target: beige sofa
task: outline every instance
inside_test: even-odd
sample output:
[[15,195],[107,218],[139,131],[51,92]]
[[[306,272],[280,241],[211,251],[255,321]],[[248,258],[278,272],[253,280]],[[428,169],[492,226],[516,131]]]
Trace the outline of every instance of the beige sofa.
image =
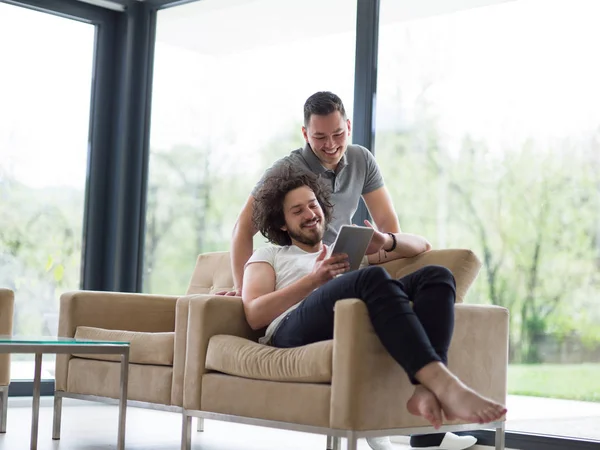
[[[6,433],[8,391],[10,382],[10,354],[0,354],[0,400],[1,404],[0,409],[0,433]],[[6,289],[0,289],[0,335],[12,335],[13,329],[14,299],[14,295],[13,291]]]
[[[413,390],[405,374],[385,350],[373,330],[364,303],[357,299],[344,300],[336,304],[334,340],[292,349],[275,349],[257,343],[258,333],[250,329],[245,319],[241,298],[210,295],[220,288],[232,285],[228,253],[200,255],[190,287],[192,291],[207,293],[186,298],[188,326],[183,396],[184,417],[182,435],[182,448],[189,449],[191,445],[191,416],[323,434],[329,436],[328,446],[338,448],[342,437],[347,438],[347,449],[355,450],[357,438],[364,437],[435,432],[426,421],[407,412],[405,405]],[[480,269],[480,261],[469,250],[439,250],[383,265],[391,275],[400,277],[428,264],[438,264],[451,269],[457,281],[456,325],[449,355],[449,367],[467,384],[492,399],[505,403],[508,348],[508,310],[495,306],[462,304],[463,297]],[[504,420],[489,425],[467,424],[458,421],[445,424],[442,430],[471,430],[481,428],[496,428],[496,449],[504,449]]]

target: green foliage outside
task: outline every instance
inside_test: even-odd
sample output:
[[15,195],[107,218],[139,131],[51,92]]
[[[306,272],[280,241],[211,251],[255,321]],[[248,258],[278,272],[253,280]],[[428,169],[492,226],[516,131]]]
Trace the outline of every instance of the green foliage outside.
[[[496,153],[487,144],[465,136],[459,150],[449,154],[436,134],[435,121],[427,117],[410,132],[379,132],[377,154],[404,231],[424,234],[438,248],[472,248],[484,263],[466,301],[506,306],[511,312],[511,362],[542,363],[544,355],[540,353],[539,338],[550,334],[556,341],[576,337],[590,350],[600,344],[599,276],[600,170],[598,164],[599,142],[593,135],[544,145],[531,140]],[[166,150],[152,150],[148,198],[144,290],[153,293],[180,294],[185,292],[198,253],[230,249],[231,231],[239,211],[262,170],[247,171],[237,165],[234,156],[225,161],[213,147],[198,148],[182,145]],[[0,188],[0,240],[2,272],[0,284],[18,291],[15,332],[27,334],[51,333],[51,316],[57,312],[59,293],[79,287],[83,201],[83,191],[67,188],[39,190],[24,186],[4,172]],[[302,144],[298,123],[257,154],[263,167]],[[514,392],[530,392],[522,376],[514,382]],[[543,389],[540,395],[570,395]],[[264,239],[258,235],[254,245],[264,245]]]
[[79,288],[80,278],[79,273],[82,251],[83,189],[63,188],[37,189],[23,185],[0,169],[0,286],[14,290],[16,294],[15,318],[14,329],[15,334],[39,335],[56,334],[58,299],[62,292]]
[[441,132],[436,109],[421,96],[415,107],[417,113],[413,126],[402,132],[390,130],[378,132],[376,154],[392,196],[404,231],[423,234],[431,240],[434,248],[470,248],[481,258],[483,267],[467,298],[468,302],[500,305],[510,309],[510,361],[517,363],[540,363],[545,357],[540,343],[546,335],[557,341],[575,337],[589,349],[600,346],[600,226],[600,142],[597,132],[564,139],[537,141],[533,138],[501,147],[466,134],[459,143],[449,146]]
[[[379,132],[377,156],[393,198],[404,231],[423,234],[431,240],[435,248],[471,248],[484,263],[481,272],[468,295],[467,302],[503,305],[511,310],[511,363],[537,363],[545,360],[540,348],[540,337],[551,336],[557,343],[566,338],[580,340],[586,349],[600,346],[599,272],[600,172],[598,157],[600,151],[597,136],[585,136],[548,144],[531,140],[500,152],[490,150],[489,145],[465,135],[459,150],[448,153],[436,131],[435,121],[426,116],[409,132]],[[196,148],[183,145],[164,150],[152,150],[147,215],[144,291],[155,293],[180,294],[185,292],[198,253],[230,249],[231,232],[239,210],[262,171],[237,166],[234,156],[224,160],[215,147]],[[4,172],[0,184],[0,241],[1,285],[18,291],[15,332],[25,334],[50,333],[60,293],[78,288],[82,245],[83,190],[68,188],[38,190],[23,185]],[[511,367],[511,392],[538,395],[598,400],[584,383],[540,382],[538,391],[532,388],[549,373],[577,377],[586,366],[559,365],[555,371],[528,365]],[[263,167],[302,144],[298,123],[276,138],[257,155]],[[254,245],[264,245],[264,239],[258,235]],[[559,387],[564,384],[572,386],[567,391]],[[571,388],[580,384],[581,392]]]
[[564,364],[509,365],[508,376],[508,394],[543,397],[600,402],[600,364],[589,363],[576,365]]
[[[198,254],[208,252],[229,250],[233,228],[238,214],[264,169],[276,160],[302,145],[301,124],[290,125],[290,132],[275,136],[256,156],[258,163],[255,171],[237,163],[236,154],[224,155],[216,148],[208,147],[198,148],[182,145],[167,149],[152,149],[151,156],[147,206],[144,278],[144,292],[177,295],[185,292]],[[257,235],[254,242],[255,246],[265,245],[264,237]]]
[[[436,248],[470,248],[481,258],[483,267],[467,298],[468,302],[506,306],[511,311],[511,362],[535,363],[545,361],[539,339],[549,335],[559,344],[565,338],[580,340],[586,349],[600,346],[600,311],[597,307],[599,275],[600,172],[598,157],[600,148],[594,136],[541,144],[532,139],[500,152],[491,150],[488,144],[465,136],[459,149],[452,154],[445,150],[433,118],[425,117],[409,132],[379,132],[377,156],[404,230],[428,236]],[[153,153],[149,198],[145,289],[150,292],[179,293],[185,290],[197,253],[229,249],[231,232],[236,216],[261,172],[243,173],[227,176],[211,169],[215,155],[206,149],[177,148]],[[264,166],[301,144],[299,129],[274,140],[259,157],[264,160]],[[196,179],[186,179],[185,174],[173,175],[182,167],[206,167],[196,173]],[[235,168],[235,161],[224,162]],[[260,245],[260,235],[254,243]]]

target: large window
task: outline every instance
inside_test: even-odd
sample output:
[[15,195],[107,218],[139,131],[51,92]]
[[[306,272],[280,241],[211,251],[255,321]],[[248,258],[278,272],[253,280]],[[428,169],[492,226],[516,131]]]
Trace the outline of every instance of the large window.
[[392,194],[403,230],[427,235],[436,247],[471,247],[485,264],[467,301],[501,305],[510,308],[509,430],[600,439],[600,268],[600,60],[596,57],[600,36],[600,4],[594,0],[521,0],[426,18],[400,21],[395,0],[383,0],[381,12],[376,148],[376,155]]
[[[0,286],[15,290],[15,312],[14,333],[24,335],[56,335],[58,322],[58,298],[63,291],[79,289],[82,245],[82,230],[88,151],[88,134],[94,36],[94,26],[0,3],[0,113]],[[33,375],[33,355],[12,355],[11,375],[12,379],[31,379]],[[44,366],[44,378],[53,378],[53,355]]]
[[[146,224],[144,287],[145,292],[181,294],[185,291],[197,254],[204,252],[229,250],[231,235],[237,215],[263,170],[278,158],[303,145],[301,130],[303,103],[308,96],[319,90],[331,90],[342,96],[351,118],[354,78],[356,0],[309,0],[291,9],[289,3],[276,0],[237,1],[221,0],[206,0],[159,11],[154,74],[150,164]],[[257,236],[256,246],[265,240]]]

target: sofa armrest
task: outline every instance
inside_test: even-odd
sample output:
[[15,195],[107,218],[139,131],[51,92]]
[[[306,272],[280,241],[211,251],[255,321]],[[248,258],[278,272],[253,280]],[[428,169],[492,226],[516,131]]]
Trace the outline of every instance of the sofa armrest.
[[410,258],[404,258],[395,260],[382,265],[392,277],[397,278],[403,277],[427,265],[437,265],[445,267],[451,271],[455,278],[456,282],[456,302],[461,303],[469,288],[477,276],[481,267],[481,262],[475,254],[475,253],[467,249],[442,249],[438,250],[431,250]]
[[[109,292],[83,291],[75,291],[63,294],[60,299],[59,323],[58,336],[65,337],[73,337],[78,326],[85,326],[109,329],[144,332],[173,332],[175,328],[175,319],[177,296],[170,296]],[[56,366],[56,389],[65,391],[67,384],[67,371],[70,355],[57,355]]]
[[249,327],[245,316],[241,297],[218,296],[202,294],[189,296],[189,310],[184,380],[184,393],[183,404],[185,409],[196,410],[200,409],[201,387],[202,377],[206,371],[205,367],[206,355],[209,341],[212,336],[223,334],[237,336],[256,341],[260,334]]
[[[14,299],[14,292],[8,289],[0,289],[0,335],[12,335],[13,331]],[[0,357],[0,386],[7,386],[10,382],[10,354],[2,354]]]
[[448,356],[449,368],[464,382],[469,386],[484,395],[502,404],[506,404],[507,394],[507,378],[509,339],[509,310],[503,307],[490,305],[456,304],[455,309],[455,328]]
[[[405,408],[406,402],[414,390],[402,368],[396,363],[382,345],[371,324],[365,303],[357,299],[337,301],[335,314],[331,413],[331,427],[341,429],[370,430],[430,425],[423,419],[411,416]],[[503,403],[506,401],[506,379],[508,356],[508,312],[505,308],[482,305],[460,305],[456,306],[455,331],[449,354],[449,366],[464,382],[484,395]]]

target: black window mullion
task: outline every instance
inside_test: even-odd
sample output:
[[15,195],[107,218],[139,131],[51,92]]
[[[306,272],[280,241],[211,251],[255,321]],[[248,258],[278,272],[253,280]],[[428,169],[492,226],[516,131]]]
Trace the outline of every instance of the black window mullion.
[[[352,139],[354,144],[362,145],[374,153],[374,147],[375,137],[374,133],[375,119],[374,120],[377,75],[378,40],[380,0],[357,0],[356,48],[355,65],[355,73]],[[361,199],[358,209],[353,218],[354,224],[363,225],[364,219],[369,219],[368,209]]]

